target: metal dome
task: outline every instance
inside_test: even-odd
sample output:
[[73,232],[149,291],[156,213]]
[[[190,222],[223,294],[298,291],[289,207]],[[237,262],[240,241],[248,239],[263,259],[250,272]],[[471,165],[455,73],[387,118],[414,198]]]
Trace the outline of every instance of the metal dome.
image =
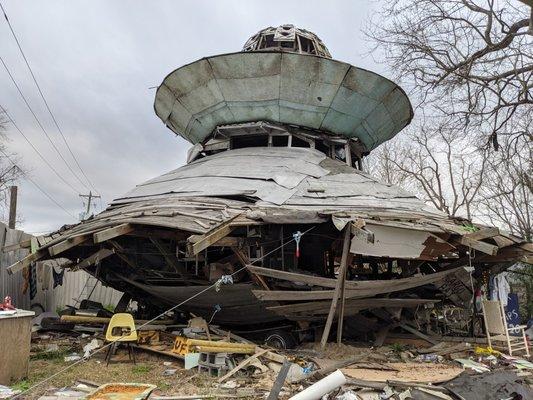
[[269,27],[260,31],[249,39],[243,47],[243,51],[272,50],[293,52],[307,54],[316,55],[328,58],[332,58],[328,49],[317,35],[309,31],[295,27],[291,24],[286,24],[278,27]]

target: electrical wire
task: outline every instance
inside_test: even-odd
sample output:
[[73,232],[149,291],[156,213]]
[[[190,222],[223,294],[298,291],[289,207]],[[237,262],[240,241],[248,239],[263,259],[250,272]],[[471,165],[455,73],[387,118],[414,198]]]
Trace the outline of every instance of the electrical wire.
[[[76,216],[75,216],[64,207],[54,198],[49,194],[29,176],[25,176],[25,178],[29,181],[40,191],[51,201],[60,208],[71,217],[75,219],[76,219]],[[11,158],[8,154],[1,149],[0,150],[0,151],[13,165],[15,167],[22,171],[22,170]]]
[[23,137],[36,153],[49,168],[54,172],[57,177],[69,187],[77,194],[80,192],[64,178],[49,162],[39,151],[18,126],[8,112],[0,104],[0,111],[7,116],[8,120],[11,122],[16,129]]
[[[18,398],[24,394],[45,383],[57,376],[79,364],[86,362],[89,358],[98,353],[111,346],[115,343],[121,340],[122,336],[121,336],[92,352],[88,357],[82,358],[41,381],[36,383],[13,397],[12,398],[13,400]],[[198,292],[187,299],[163,312],[150,320],[144,323],[135,329],[136,331],[150,324],[166,314],[176,309],[204,293],[220,285],[222,277],[211,285]],[[267,253],[261,257],[251,262],[250,265],[263,259],[274,252],[275,252],[294,240],[292,239],[277,248]],[[247,268],[247,264],[229,275],[234,276]],[[316,227],[314,226],[303,232],[301,236],[304,235]]]
[[60,151],[52,140],[49,134],[42,124],[41,122],[27,100],[7,65],[0,55],[0,62],[1,62],[22,99],[28,109],[33,116],[36,122],[45,135],[48,140],[56,152],[67,167],[74,176],[85,188],[89,189],[87,185],[83,182],[81,180],[77,174],[73,170],[67,162]]
[[98,191],[92,183],[81,166],[77,158],[74,154],[71,148],[50,107],[38,82],[26,56],[23,50],[21,45],[8,17],[6,12],[2,4],[0,2],[0,8],[8,25],[14,39],[21,54],[40,95],[45,105],[47,110],[50,115],[66,146],[71,156],[75,162],[78,168],[91,187],[98,193]]

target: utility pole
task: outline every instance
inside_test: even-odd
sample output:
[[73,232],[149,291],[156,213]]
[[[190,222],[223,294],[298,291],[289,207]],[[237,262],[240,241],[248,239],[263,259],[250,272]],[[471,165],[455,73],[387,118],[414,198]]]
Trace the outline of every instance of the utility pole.
[[101,198],[101,196],[99,195],[95,195],[90,191],[88,195],[84,195],[80,194],[79,196],[82,198],[86,198],[88,199],[87,202],[86,217],[88,217],[90,215],[90,211],[92,203],[92,200],[97,198]]
[[10,189],[10,198],[9,217],[9,221],[8,225],[10,229],[15,229],[16,224],[17,208],[17,199],[18,187],[16,186],[11,186]]

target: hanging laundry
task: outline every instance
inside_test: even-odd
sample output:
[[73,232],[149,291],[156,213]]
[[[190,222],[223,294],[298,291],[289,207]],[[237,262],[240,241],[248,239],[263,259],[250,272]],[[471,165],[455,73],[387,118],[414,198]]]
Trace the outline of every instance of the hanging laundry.
[[56,272],[55,267],[52,267],[53,279],[53,288],[55,288],[58,286],[62,286],[63,282],[64,274],[64,269],[60,269],[60,272]]
[[34,299],[37,293],[37,278],[36,265],[37,264],[33,263],[30,268],[29,286],[30,290],[30,300]]
[[489,284],[489,294],[490,300],[500,300],[504,307],[507,306],[508,299],[508,295],[510,291],[510,286],[508,282],[506,277],[507,273],[501,273],[494,276],[490,279]]

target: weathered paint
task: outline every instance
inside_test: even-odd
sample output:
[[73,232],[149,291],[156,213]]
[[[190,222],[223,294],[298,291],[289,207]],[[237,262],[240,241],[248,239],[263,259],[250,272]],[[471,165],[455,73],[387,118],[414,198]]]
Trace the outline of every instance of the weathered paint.
[[311,55],[280,52],[242,52],[209,57],[179,68],[167,76],[157,91],[154,108],[157,114],[171,130],[193,143],[203,142],[218,125],[261,120],[290,124],[327,131],[351,138],[359,138],[369,151],[395,135],[409,123],[412,117],[412,109],[408,98],[402,89],[391,81],[375,73],[355,67],[343,62]]

